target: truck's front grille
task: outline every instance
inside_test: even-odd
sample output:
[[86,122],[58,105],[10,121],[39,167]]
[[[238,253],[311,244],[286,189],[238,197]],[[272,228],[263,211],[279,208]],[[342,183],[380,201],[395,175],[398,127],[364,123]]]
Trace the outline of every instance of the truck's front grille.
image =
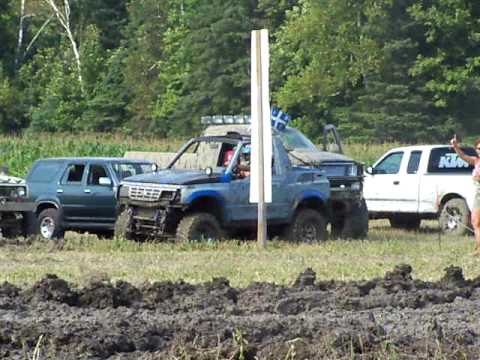
[[161,189],[157,188],[142,186],[129,186],[129,198],[133,200],[153,202],[158,201],[160,198],[162,191]]

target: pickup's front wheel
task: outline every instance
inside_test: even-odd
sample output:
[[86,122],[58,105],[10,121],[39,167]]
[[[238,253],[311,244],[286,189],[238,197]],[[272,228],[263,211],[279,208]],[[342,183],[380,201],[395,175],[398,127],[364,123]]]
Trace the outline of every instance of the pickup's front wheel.
[[133,235],[131,231],[131,215],[127,210],[123,210],[117,218],[114,228],[114,237],[119,238],[123,238],[127,240],[133,240]]
[[470,218],[470,212],[467,204],[464,199],[459,198],[451,199],[444,204],[440,213],[439,220],[441,231],[448,234],[461,236],[464,235],[469,234],[470,230],[469,229],[471,225]]
[[63,238],[64,234],[64,230],[62,229],[61,224],[60,214],[58,210],[53,208],[42,210],[38,216],[37,223],[36,233],[42,237],[43,239],[50,240]]
[[218,241],[224,239],[224,233],[217,219],[212,214],[206,213],[193,213],[183,217],[178,225],[176,233],[176,242],[203,241]]
[[292,222],[288,227],[286,231],[286,239],[292,242],[315,243],[327,239],[326,220],[321,212],[311,209],[305,208],[297,211]]

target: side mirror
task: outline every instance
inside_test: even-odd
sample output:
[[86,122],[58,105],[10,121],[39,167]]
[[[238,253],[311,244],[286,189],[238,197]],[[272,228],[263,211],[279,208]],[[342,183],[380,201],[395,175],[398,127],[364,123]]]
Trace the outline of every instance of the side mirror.
[[99,180],[99,185],[104,186],[112,186],[112,182],[110,178],[108,177],[100,177]]
[[372,166],[370,166],[366,168],[365,172],[368,174],[372,175],[374,174],[374,170]]

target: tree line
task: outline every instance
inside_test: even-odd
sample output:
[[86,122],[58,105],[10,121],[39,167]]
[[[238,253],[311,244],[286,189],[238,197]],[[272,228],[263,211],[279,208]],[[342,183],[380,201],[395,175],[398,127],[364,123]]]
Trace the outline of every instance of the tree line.
[[452,132],[467,135],[480,134],[480,4],[476,0],[1,0],[0,5],[0,131],[4,133],[82,131],[156,134],[161,137],[188,136],[198,132],[202,115],[250,113],[250,31],[266,27],[270,31],[272,102],[290,114],[296,125],[313,138],[319,138],[324,124],[334,123],[344,136],[353,141],[382,142],[394,140],[403,142],[444,141]]

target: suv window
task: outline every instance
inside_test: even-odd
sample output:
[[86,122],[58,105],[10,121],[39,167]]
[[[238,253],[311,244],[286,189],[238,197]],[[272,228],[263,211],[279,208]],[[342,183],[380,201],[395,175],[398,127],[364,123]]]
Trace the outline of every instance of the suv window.
[[28,182],[43,183],[48,183],[54,180],[59,170],[61,163],[55,162],[43,162],[38,163],[32,170],[28,177]]
[[[454,150],[450,147],[442,147],[440,148],[432,149],[430,155],[428,166],[428,173],[468,173],[472,171],[473,167],[458,157]],[[468,155],[472,156],[476,156],[476,151],[472,148],[463,148],[462,150]]]
[[103,177],[105,177],[110,178],[107,172],[107,171],[103,165],[96,164],[92,164],[89,169],[89,173],[87,183],[89,185],[100,185],[99,179]]
[[399,172],[401,163],[403,156],[404,152],[395,152],[397,153],[392,153],[390,154],[379,163],[375,168],[375,173],[378,174],[396,174]]
[[112,163],[112,167],[119,181],[125,178],[136,175],[150,173],[154,171],[154,166],[150,163]]
[[71,183],[76,184],[74,183],[79,183],[82,181],[85,168],[85,164],[72,164],[68,166],[66,175],[65,179],[65,183]]
[[407,173],[410,174],[416,174],[418,170],[422,153],[422,151],[412,151],[410,155],[410,156],[407,168]]

